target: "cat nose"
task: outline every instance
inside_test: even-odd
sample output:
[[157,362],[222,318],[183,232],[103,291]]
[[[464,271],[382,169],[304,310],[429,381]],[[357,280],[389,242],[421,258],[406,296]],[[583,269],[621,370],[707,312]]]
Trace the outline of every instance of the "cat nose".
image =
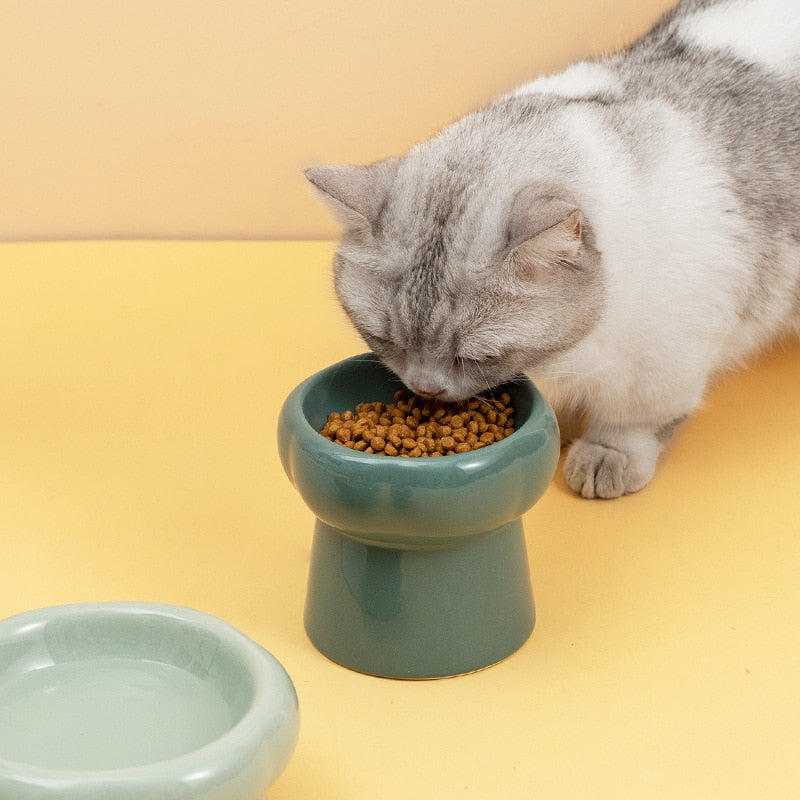
[[412,386],[411,388],[414,393],[419,396],[432,399],[443,393],[443,389],[435,387],[425,386],[427,387],[420,387]]

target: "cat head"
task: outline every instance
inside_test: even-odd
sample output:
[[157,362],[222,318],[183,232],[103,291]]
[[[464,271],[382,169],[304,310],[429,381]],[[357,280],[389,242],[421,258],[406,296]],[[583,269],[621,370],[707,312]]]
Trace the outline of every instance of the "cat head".
[[588,219],[565,190],[553,184],[533,181],[518,185],[503,170],[479,169],[473,161],[437,156],[419,147],[402,158],[384,160],[368,166],[314,167],[305,174],[341,224],[343,235],[334,260],[334,283],[339,301],[370,348],[414,393],[457,402],[532,370],[544,368],[585,336],[599,317],[603,296],[601,261]]

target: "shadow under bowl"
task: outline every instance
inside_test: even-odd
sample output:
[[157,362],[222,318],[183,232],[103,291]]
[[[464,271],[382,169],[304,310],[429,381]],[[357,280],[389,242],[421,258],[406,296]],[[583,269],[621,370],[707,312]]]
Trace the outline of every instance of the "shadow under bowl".
[[0,622],[0,796],[5,800],[137,800],[168,797],[174,800],[258,800],[283,770],[295,746],[299,728],[298,698],[288,674],[271,654],[220,619],[190,609],[151,603],[100,603],[52,607],[24,613]]

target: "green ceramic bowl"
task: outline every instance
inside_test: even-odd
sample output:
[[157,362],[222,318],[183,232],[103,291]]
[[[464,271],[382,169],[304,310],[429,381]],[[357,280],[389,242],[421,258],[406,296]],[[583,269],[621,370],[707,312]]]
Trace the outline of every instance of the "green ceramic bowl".
[[516,432],[500,442],[469,453],[431,459],[387,457],[353,451],[322,438],[319,432],[331,411],[345,411],[362,402],[391,402],[403,383],[369,353],[342,361],[311,377],[294,390],[283,406],[278,432],[280,454],[288,476],[318,520],[369,544],[435,548],[456,544],[484,534],[518,518],[536,502],[551,481],[560,450],[559,430],[550,406],[527,378],[497,388],[496,392],[509,392],[515,410]]
[[337,363],[302,382],[285,401],[278,424],[279,453],[286,473],[316,518],[305,618],[306,629],[313,643],[332,660],[362,672],[390,677],[423,678],[462,674],[496,663],[521,646],[533,630],[534,613],[521,515],[532,507],[551,481],[560,453],[559,431],[551,408],[527,378],[500,387],[495,391],[511,394],[517,430],[506,439],[473,452],[437,458],[399,458],[356,452],[327,440],[319,432],[331,411],[346,411],[365,401],[391,402],[402,383],[369,353]]
[[265,791],[284,768],[294,748],[300,726],[296,693],[287,673],[272,655],[221,620],[190,609],[148,603],[107,603],[53,607],[25,613],[0,622],[0,799],[8,800],[262,800]]

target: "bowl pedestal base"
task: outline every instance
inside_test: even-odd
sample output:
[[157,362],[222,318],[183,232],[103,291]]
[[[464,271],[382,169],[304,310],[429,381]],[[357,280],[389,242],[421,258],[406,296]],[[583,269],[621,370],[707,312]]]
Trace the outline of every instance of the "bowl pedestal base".
[[318,520],[315,526],[305,612],[305,628],[313,644],[331,660],[356,671],[377,676],[406,679],[430,679],[470,673],[498,663],[521,647],[533,631],[535,615],[522,521],[517,519],[491,532],[434,550],[370,545]]

